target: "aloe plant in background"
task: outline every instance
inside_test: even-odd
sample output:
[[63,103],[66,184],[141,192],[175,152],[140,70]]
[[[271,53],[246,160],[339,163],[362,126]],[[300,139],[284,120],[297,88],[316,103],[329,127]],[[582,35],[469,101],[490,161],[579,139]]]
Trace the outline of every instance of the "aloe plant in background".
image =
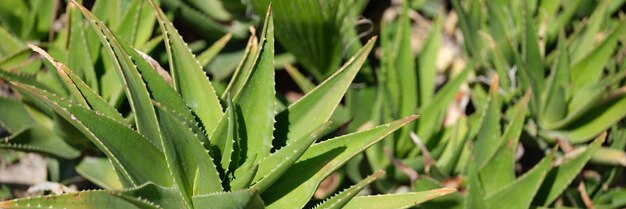
[[[127,208],[198,208],[251,207],[288,208],[304,206],[322,180],[352,157],[414,119],[412,116],[364,131],[315,143],[328,125],[327,121],[372,48],[374,40],[369,42],[337,72],[301,99],[280,112],[276,112],[274,97],[274,30],[271,13],[266,16],[257,49],[252,55],[251,63],[238,70],[224,96],[225,110],[197,61],[171,23],[154,2],[150,2],[161,28],[170,63],[172,82],[171,86],[147,60],[121,36],[111,30],[93,14],[78,3],[72,1],[89,22],[102,43],[102,48],[124,85],[123,89],[132,110],[130,120],[126,119],[75,72],[37,47],[30,45],[54,66],[70,96],[64,97],[44,89],[37,81],[3,76],[22,96],[44,104],[83,134],[106,155],[118,179],[98,179],[106,187],[114,187],[116,180],[123,190],[109,191],[91,191],[48,197],[39,197],[1,202],[2,208],[19,208],[25,206],[80,208],[85,206]],[[369,183],[381,176],[382,172],[377,173],[321,204],[318,208],[407,207],[454,191],[452,188],[389,196],[353,197]],[[272,146],[273,142],[285,146]]]

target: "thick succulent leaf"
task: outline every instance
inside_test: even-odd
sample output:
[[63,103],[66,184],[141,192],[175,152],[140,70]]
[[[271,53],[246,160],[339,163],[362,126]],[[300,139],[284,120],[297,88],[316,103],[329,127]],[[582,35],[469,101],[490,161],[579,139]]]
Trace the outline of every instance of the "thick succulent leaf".
[[68,209],[103,209],[116,208],[139,209],[159,209],[160,207],[143,199],[130,197],[128,198],[122,198],[120,193],[100,190],[98,191],[87,191],[58,195],[35,197],[11,200],[10,201],[0,202],[0,208],[9,209],[23,209],[25,208],[34,209],[63,208]]
[[313,131],[307,135],[305,139],[301,139],[282,148],[259,162],[259,167],[253,180],[253,188],[258,189],[262,193],[275,181],[290,168],[295,161],[299,159],[302,155],[324,132],[330,125],[330,121],[313,130]]
[[[302,0],[298,1],[284,0],[275,0],[271,1],[278,39],[284,47],[298,58],[299,62],[303,64],[317,79],[322,80],[332,74],[334,69],[338,66],[341,58],[342,42],[341,28],[347,13],[346,9],[342,9],[339,5],[339,1],[327,1],[321,2],[314,0]],[[251,2],[256,13],[260,15],[265,14],[270,3],[270,0],[260,0]]]
[[555,134],[559,135],[563,135],[569,139],[573,143],[582,143],[588,141],[614,124],[626,116],[626,108],[622,108],[626,105],[626,87],[622,87],[616,91],[600,101],[586,112],[570,126],[568,126],[562,130],[556,131]]
[[[402,14],[398,23],[395,40],[392,53],[393,58],[391,72],[396,74],[399,89],[399,108],[396,114],[402,116],[412,114],[414,114],[418,103],[418,94],[414,91],[419,88],[417,86],[417,73],[415,69],[415,61],[411,46],[411,26],[408,14],[408,2],[403,0],[403,5]],[[396,151],[402,156],[412,148],[412,142],[408,136],[409,132],[414,128],[414,124],[410,124],[404,127],[403,127],[399,134],[396,146]]]
[[228,102],[228,107],[226,111],[215,130],[210,140],[210,151],[215,160],[219,163],[224,174],[230,173],[231,169],[229,165],[233,164],[235,168],[239,165],[240,150],[238,129],[236,109],[229,98]]
[[87,156],[76,167],[76,172],[78,173],[83,177],[101,187],[109,190],[122,189],[122,185],[117,176],[114,168],[112,164],[109,159],[105,158],[91,157]]
[[626,21],[621,21],[618,27],[598,46],[588,55],[578,62],[574,62],[572,66],[570,75],[575,88],[576,90],[586,86],[598,83],[602,77],[606,63],[612,58],[615,49],[618,45],[617,44],[618,39],[626,30]]
[[484,199],[485,195],[485,191],[484,191],[480,174],[478,170],[478,166],[474,160],[468,160],[467,172],[468,178],[467,183],[468,181],[467,190],[467,195],[465,199],[463,208],[468,209],[472,209],[487,208]]
[[96,32],[109,56],[115,61],[115,68],[124,85],[124,90],[128,98],[130,105],[133,110],[133,113],[137,127],[138,132],[143,135],[154,145],[160,150],[162,150],[161,144],[160,131],[157,123],[156,114],[149,95],[147,88],[140,75],[135,64],[121,45],[119,40],[117,40],[111,31],[88,10],[74,1],[70,1],[80,9],[83,14],[89,21]]
[[[243,165],[236,171],[234,176],[235,176],[234,180],[230,183],[231,189],[232,190],[238,190],[242,189],[249,188],[252,183],[258,169],[258,164],[254,164],[250,163],[250,167],[245,164]],[[249,162],[255,162],[254,160],[256,159],[256,155],[252,158],[251,158]]]
[[523,6],[526,10],[525,15],[525,24],[524,31],[525,29],[524,48],[524,55],[525,69],[522,69],[522,78],[525,78],[527,85],[531,88],[533,92],[538,92],[533,95],[533,104],[539,101],[540,96],[539,92],[543,92],[545,84],[545,71],[541,52],[540,52],[536,29],[532,17],[531,11],[529,11],[528,6]]
[[501,110],[499,94],[498,92],[499,88],[497,80],[491,83],[490,92],[486,109],[479,128],[477,137],[472,150],[472,155],[478,167],[481,167],[486,164],[489,159],[497,150],[500,135],[500,110]]
[[231,19],[232,17],[230,13],[224,8],[223,3],[222,1],[218,0],[185,0],[181,2],[190,4],[190,6],[192,6],[202,12],[206,15],[214,19],[221,21],[227,21]]
[[568,187],[575,177],[579,175],[582,170],[595,152],[600,148],[606,137],[606,133],[598,136],[590,146],[579,148],[579,150],[574,152],[579,153],[572,157],[563,158],[560,165],[551,169],[547,175],[546,179],[538,191],[534,201],[535,204],[547,206],[551,203]]
[[340,209],[344,207],[347,203],[363,189],[377,179],[386,173],[382,170],[378,170],[373,174],[367,177],[356,184],[332,197],[316,207],[316,209]]
[[474,67],[474,63],[470,62],[462,72],[443,86],[434,97],[430,103],[419,110],[420,118],[418,122],[417,133],[419,137],[423,140],[425,144],[429,143],[430,138],[440,130],[444,115],[443,115],[448,106],[443,104],[449,104],[454,98],[460,87],[466,80],[466,79]]
[[390,209],[407,208],[411,207],[416,206],[421,203],[455,192],[457,190],[450,188],[442,188],[438,189],[420,192],[415,192],[399,194],[393,194],[370,196],[362,196],[354,198],[343,207],[345,209]]
[[[182,121],[172,112],[159,105],[156,105],[158,114],[159,123],[163,132],[163,147],[166,160],[175,184],[182,193],[183,200],[193,195],[200,194],[206,194],[211,192],[222,191],[220,178],[212,159],[197,138],[197,135],[191,130],[190,126]],[[189,198],[187,203],[192,204]]]
[[224,36],[215,42],[208,48],[197,57],[198,62],[201,66],[205,66],[209,64],[215,57],[226,45],[230,40],[233,34],[229,33]]
[[181,209],[186,207],[184,200],[178,195],[178,189],[171,187],[166,187],[149,182],[138,187],[122,191],[120,192],[123,194],[121,197],[128,201],[138,198],[151,202],[163,209],[174,208],[181,208]]
[[[142,136],[130,128],[106,117],[62,99],[55,95],[23,84],[13,83],[13,85],[23,93],[32,95],[47,105],[84,134],[111,160],[121,180],[126,187],[131,186],[136,186],[151,181],[163,185],[170,185],[170,177],[161,174],[167,173],[167,169],[165,159],[162,153],[153,145]],[[141,153],[136,151],[141,149]],[[126,140],[119,140],[121,138]]]
[[257,56],[258,50],[258,39],[256,35],[256,31],[253,29],[251,29],[251,34],[247,44],[240,61],[235,69],[230,81],[228,85],[220,98],[224,99],[230,97],[232,98],[237,96],[249,78],[252,71],[252,68],[255,63]]
[[24,104],[17,100],[12,99],[0,96],[0,127],[7,131],[11,133],[15,133],[19,131],[23,130],[36,123],[30,114],[26,108]]
[[[488,207],[494,209],[501,208],[522,209],[529,208],[532,202],[533,197],[537,194],[537,192],[549,170],[551,169],[553,155],[548,155],[541,160],[538,164],[529,171],[515,181],[497,191],[492,192],[485,197],[485,202]],[[483,179],[483,182],[490,180],[488,179]]]
[[308,93],[314,89],[315,85],[304,75],[295,67],[291,65],[286,65],[285,68],[286,71],[290,76],[303,93]]
[[89,85],[94,91],[99,92],[99,86],[96,73],[90,52],[86,41],[85,29],[83,25],[83,18],[78,9],[74,5],[70,4],[68,5],[69,25],[69,36],[68,50],[67,65],[71,69]]
[[67,159],[73,159],[80,156],[81,152],[69,145],[59,136],[49,129],[40,125],[33,125],[20,131],[14,132],[9,137],[2,139],[2,143],[0,143],[0,148],[5,148],[24,151],[45,153]]
[[[339,70],[332,76],[322,83],[309,93],[296,102],[292,104],[285,110],[279,113],[276,117],[277,122],[275,135],[277,144],[282,145],[291,143],[301,138],[315,128],[327,121],[331,116],[343,97],[345,93],[373,47],[376,38],[373,38]],[[282,142],[278,140],[286,140],[286,142]]]
[[523,128],[530,98],[530,92],[529,90],[513,109],[513,115],[510,122],[502,136],[497,142],[497,146],[495,152],[489,158],[484,166],[478,168],[481,175],[481,179],[486,179],[483,183],[484,190],[488,194],[501,188],[511,182],[515,180],[515,158],[521,133]]
[[364,131],[339,137],[315,144],[308,149],[289,170],[267,190],[261,195],[269,208],[298,208],[303,207],[313,194],[321,181],[356,155],[416,118],[416,116],[409,116],[409,117],[383,125]]
[[242,190],[238,191],[226,192],[213,193],[205,195],[192,196],[193,204],[195,208],[212,209],[233,208],[250,209],[265,208],[262,201],[258,194],[258,192],[252,189]]
[[238,121],[240,126],[245,128],[240,129],[242,139],[241,148],[246,151],[245,156],[257,155],[257,157],[262,158],[268,156],[272,147],[272,143],[274,127],[275,104],[274,57],[274,29],[271,11],[268,11],[263,30],[260,36],[259,49],[254,65],[248,79],[242,88],[240,93],[234,97],[234,103],[240,111],[242,120]]
[[132,0],[127,7],[128,7],[121,18],[125,21],[121,21],[117,28],[113,31],[122,39],[129,43],[135,43],[135,39],[137,32],[139,28],[139,23],[142,11],[141,11],[144,0]]
[[[443,22],[442,17],[439,17],[434,23],[424,44],[418,56],[418,68],[417,72],[418,74],[419,96],[419,104],[423,106],[429,103],[433,96],[435,92],[436,83],[435,85],[437,69],[437,56],[439,51],[441,39],[441,29]],[[410,93],[413,92],[408,89]]]
[[212,86],[207,76],[184,41],[171,22],[165,15],[161,9],[151,0],[149,0],[157,16],[163,35],[170,63],[170,70],[175,88],[180,94],[188,107],[194,111],[195,115],[199,118],[208,134],[212,133],[222,116],[222,109],[215,91]]
[[545,127],[548,124],[552,124],[564,118],[566,113],[567,108],[562,108],[567,105],[566,100],[565,86],[567,85],[569,78],[569,57],[565,45],[565,38],[562,36],[558,44],[558,60],[555,67],[553,69],[548,78],[545,91],[541,93],[541,102],[539,120],[540,124]]
[[0,57],[4,57],[13,53],[25,47],[23,43],[16,37],[8,31],[5,27],[1,26],[0,27],[0,40],[4,40],[3,44],[1,45],[0,46]]
[[586,23],[586,27],[584,31],[580,36],[579,40],[571,48],[571,55],[573,63],[577,63],[589,54],[593,54],[593,49],[598,46],[594,46],[598,33],[599,33],[604,21],[606,20],[607,10],[609,5],[611,1],[600,1],[597,5],[593,10],[593,14],[589,18]]
[[76,74],[66,66],[53,58],[45,51],[33,45],[28,46],[45,58],[54,65],[60,77],[64,80],[66,85],[77,102],[78,102],[87,108],[91,107],[94,111],[98,112],[122,124],[129,125],[119,112],[108,104],[101,96],[97,94],[95,90],[90,87]]

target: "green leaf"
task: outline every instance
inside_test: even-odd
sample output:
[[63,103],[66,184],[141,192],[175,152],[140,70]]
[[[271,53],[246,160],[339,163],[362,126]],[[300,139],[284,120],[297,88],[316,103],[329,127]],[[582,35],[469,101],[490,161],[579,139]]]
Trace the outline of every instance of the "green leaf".
[[454,78],[446,83],[434,97],[429,104],[419,109],[420,119],[418,122],[417,133],[419,137],[423,140],[425,144],[429,144],[429,141],[433,135],[437,133],[438,130],[440,130],[443,119],[443,114],[447,109],[449,103],[453,100],[461,85],[465,82],[467,77],[474,67],[474,62],[470,62],[463,71]]
[[292,79],[304,94],[308,93],[314,89],[315,85],[304,75],[295,67],[291,65],[285,65],[285,69]]
[[1,96],[0,97],[0,127],[7,131],[11,133],[15,133],[19,131],[23,130],[36,123],[36,122],[27,110],[25,105],[19,101]]
[[214,43],[197,57],[198,63],[202,66],[207,66],[215,57],[226,45],[230,40],[233,34],[229,33],[228,33]]
[[70,146],[60,137],[49,129],[40,125],[33,125],[20,131],[12,132],[12,136],[2,139],[5,143],[0,143],[0,148],[5,148],[24,151],[45,153],[67,159],[73,159],[80,156],[81,152]]
[[[339,65],[341,59],[342,41],[341,27],[347,14],[347,9],[340,7],[339,1],[328,1],[320,2],[316,0],[302,0],[298,1],[286,0],[271,0],[274,21],[276,26],[276,35],[282,46],[292,53],[304,67],[320,81],[332,74],[334,69]],[[255,12],[260,15],[265,14],[270,3],[270,0],[260,0],[251,2]]]
[[95,92],[99,92],[99,85],[94,65],[92,62],[93,59],[88,47],[85,33],[85,28],[83,25],[83,19],[80,13],[74,5],[70,4],[68,5],[69,25],[69,36],[67,66],[71,69],[89,85]]
[[385,209],[408,208],[419,204],[427,201],[433,199],[455,192],[457,190],[450,188],[442,188],[438,189],[420,192],[416,192],[400,194],[393,194],[370,196],[363,196],[354,198],[343,207],[345,209]]
[[335,195],[316,207],[316,209],[341,209],[355,196],[363,189],[377,179],[386,173],[382,170],[378,170],[373,174],[367,177],[361,181],[347,189]]
[[83,177],[101,187],[109,190],[122,189],[122,185],[117,176],[114,168],[112,164],[109,159],[105,158],[92,157],[86,156],[76,167],[76,172],[80,174]]
[[249,78],[252,71],[252,68],[257,58],[256,54],[258,53],[258,42],[255,29],[251,29],[251,34],[245,49],[237,67],[236,67],[229,83],[221,97],[223,99],[230,96],[232,98],[237,96],[240,92],[246,82]]
[[4,40],[2,45],[0,45],[0,57],[3,57],[18,51],[26,46],[16,37],[8,31],[5,27],[1,26],[0,27],[0,40]]
[[483,167],[487,163],[489,159],[497,150],[500,133],[500,108],[501,110],[499,94],[498,92],[499,88],[497,82],[492,82],[491,84],[488,102],[484,115],[481,120],[482,122],[479,127],[478,135],[474,144],[472,151],[472,155],[478,167]]
[[212,194],[193,196],[193,204],[195,208],[217,209],[228,208],[238,208],[247,209],[264,208],[261,198],[258,196],[258,192],[249,188],[248,190],[244,190],[228,192],[210,193]]
[[[421,50],[418,56],[418,67],[417,74],[418,72],[419,96],[419,102],[421,106],[423,106],[429,103],[435,92],[436,83],[435,85],[437,69],[436,67],[438,54],[440,46],[441,38],[441,32],[442,22],[443,17],[440,17],[435,20],[434,24],[430,30],[428,37],[425,41],[424,45]],[[409,92],[413,92],[409,89],[405,89]]]
[[246,151],[245,156],[257,155],[257,157],[262,158],[269,155],[272,145],[274,126],[275,100],[274,77],[274,29],[272,17],[270,11],[268,11],[263,30],[260,36],[259,48],[251,71],[249,77],[239,93],[234,99],[235,104],[241,112],[242,120],[239,121],[239,127],[246,127],[239,130],[242,131],[242,149]]
[[599,1],[594,9],[592,14],[587,21],[585,30],[576,43],[571,49],[571,55],[573,63],[577,63],[590,54],[593,54],[593,49],[597,46],[594,46],[595,41],[598,34],[599,33],[604,21],[606,20],[607,12],[608,7],[611,1]]
[[490,194],[502,187],[515,180],[515,155],[517,150],[520,137],[524,124],[530,98],[530,91],[527,91],[526,95],[519,101],[512,111],[514,112],[510,122],[501,138],[497,140],[496,146],[493,155],[489,156],[485,164],[478,168],[481,175],[481,179],[486,179],[483,183],[483,187],[486,193]]
[[81,5],[74,1],[70,1],[79,8],[85,17],[90,20],[91,25],[96,31],[108,55],[114,60],[116,69],[124,85],[124,89],[131,105],[138,132],[143,135],[154,145],[160,150],[162,150],[159,126],[158,126],[154,108],[151,103],[151,99],[146,86],[138,72],[137,67],[111,31],[101,22],[96,19],[94,15]]
[[238,130],[237,122],[238,120],[236,112],[238,112],[230,99],[228,101],[228,108],[216,128],[210,141],[211,146],[210,151],[215,160],[220,163],[223,173],[229,173],[231,169],[234,170],[234,168],[229,168],[232,163],[235,167],[239,166],[240,148]]
[[[411,46],[411,27],[410,20],[408,16],[408,2],[403,0],[403,7],[399,22],[398,23],[395,40],[391,56],[393,57],[392,64],[391,73],[395,73],[399,83],[399,108],[396,114],[402,116],[412,114],[414,114],[417,107],[418,95],[415,91],[418,87],[417,78],[417,74],[415,68],[415,61]],[[413,143],[408,136],[409,132],[414,128],[414,124],[410,124],[404,127],[403,127],[399,134],[395,149],[400,156],[404,156],[406,152],[412,148]]]
[[262,193],[274,182],[292,166],[294,162],[300,158],[305,152],[324,132],[330,125],[330,121],[313,130],[305,139],[301,139],[282,148],[259,162],[259,167],[253,180],[253,188],[257,188]]
[[179,190],[183,192],[182,197],[191,203],[191,199],[186,199],[191,196],[198,194],[206,194],[223,190],[221,184],[220,178],[213,161],[204,147],[197,138],[197,134],[192,131],[189,125],[180,120],[181,117],[159,105],[156,105],[158,114],[159,123],[163,132],[163,145],[165,157],[172,176]]
[[133,197],[126,198],[122,198],[118,192],[110,193],[112,192],[100,190],[98,191],[86,191],[59,195],[35,197],[17,199],[8,201],[0,202],[0,207],[7,209],[21,209],[28,208],[37,209],[54,208],[77,209],[101,209],[116,208],[139,209],[156,209],[161,208],[154,204],[142,199]]
[[622,35],[626,29],[626,21],[621,21],[618,27],[598,46],[588,55],[580,60],[579,62],[573,62],[570,73],[572,81],[576,90],[586,86],[598,83],[602,77],[604,69],[606,64],[613,55],[614,51],[617,46],[618,37]]
[[[553,155],[548,155],[541,160],[538,164],[529,171],[515,181],[497,191],[492,192],[485,197],[485,202],[488,207],[494,209],[499,208],[524,209],[530,207],[533,197],[535,196],[548,172],[551,168]],[[483,179],[483,182],[490,181],[487,179]]]
[[205,131],[210,135],[217,125],[223,114],[222,109],[217,96],[207,76],[182,38],[174,27],[172,23],[152,0],[150,2],[159,22],[163,35],[170,63],[170,70],[175,88],[180,94],[187,105],[201,121]]
[[[375,38],[369,40],[367,44],[341,68],[332,76],[316,87],[316,88],[296,102],[292,104],[285,110],[276,115],[276,140],[278,144],[289,144],[296,140],[301,139],[305,134],[309,133],[316,127],[329,120],[345,93],[373,47],[375,42]],[[277,140],[287,140],[283,142]]]
[[464,206],[465,209],[473,209],[486,208],[484,197],[485,197],[485,191],[484,191],[480,174],[478,170],[478,166],[474,160],[468,160],[467,172],[468,178],[467,183],[468,181],[467,190],[467,195],[465,199]]
[[298,208],[303,207],[313,194],[320,183],[334,171],[343,165],[350,159],[356,155],[416,118],[416,116],[409,116],[409,117],[383,125],[364,131],[352,134],[342,136],[315,144],[308,149],[289,170],[267,190],[261,195],[269,208]]
[[28,46],[45,58],[54,65],[60,77],[64,80],[66,85],[75,99],[84,107],[93,109],[93,110],[102,114],[122,124],[129,125],[119,112],[114,108],[110,106],[107,102],[82,80],[71,70],[68,67],[52,58],[47,52],[36,46],[28,44],[30,45]]
[[[30,94],[46,104],[90,139],[112,162],[121,180],[126,187],[139,185],[143,183],[151,181],[163,185],[170,185],[170,181],[169,177],[161,174],[167,173],[166,163],[162,153],[146,139],[139,134],[128,127],[112,120],[104,116],[99,115],[92,111],[71,103],[54,95],[27,85],[16,83],[11,83],[24,94]],[[136,150],[142,150],[138,153]],[[121,138],[126,140],[119,140]]]
[[547,206],[555,200],[571,183],[580,173],[592,156],[599,149],[606,138],[606,134],[597,137],[591,145],[587,147],[583,147],[571,152],[574,153],[578,153],[573,156],[568,154],[559,161],[560,165],[551,169],[547,175],[546,179],[538,191],[534,201],[535,204]]

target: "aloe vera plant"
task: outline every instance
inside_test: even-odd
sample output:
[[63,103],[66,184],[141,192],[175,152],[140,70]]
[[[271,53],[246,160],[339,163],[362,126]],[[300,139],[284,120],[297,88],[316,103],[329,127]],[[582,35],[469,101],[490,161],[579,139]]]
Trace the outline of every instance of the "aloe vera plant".
[[[78,2],[70,2],[85,17],[101,42],[104,55],[111,60],[132,110],[130,121],[125,118],[72,69],[34,45],[29,45],[54,66],[69,96],[65,97],[43,88],[38,81],[2,74],[3,78],[20,94],[48,107],[54,113],[78,130],[106,156],[111,166],[99,167],[109,173],[115,173],[116,179],[91,176],[106,188],[122,187],[117,190],[88,191],[69,194],[21,199],[0,202],[1,208],[20,208],[24,206],[78,208],[89,207],[122,208],[295,208],[305,206],[322,180],[363,150],[416,118],[412,116],[367,130],[315,143],[328,126],[328,120],[372,48],[375,40],[370,40],[361,50],[333,75],[301,99],[283,110],[276,112],[274,82],[274,31],[271,9],[267,14],[257,47],[250,54],[249,63],[238,68],[223,96],[218,96],[195,58],[172,24],[154,2],[149,1],[160,26],[167,51],[172,81],[171,86],[152,64],[146,61],[140,52]],[[321,204],[318,208],[405,208],[453,192],[452,188],[397,195],[368,196],[353,198],[357,192],[383,174],[379,172]]]

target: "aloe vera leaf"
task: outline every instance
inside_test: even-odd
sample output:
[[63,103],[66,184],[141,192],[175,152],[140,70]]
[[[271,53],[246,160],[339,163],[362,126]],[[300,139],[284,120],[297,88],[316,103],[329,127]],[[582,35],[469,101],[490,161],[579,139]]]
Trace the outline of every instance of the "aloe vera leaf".
[[611,147],[600,147],[597,152],[594,153],[591,157],[590,162],[594,163],[595,164],[604,165],[619,166],[626,167],[626,152],[622,150]]
[[588,141],[614,124],[626,116],[626,109],[622,107],[626,104],[626,87],[622,87],[609,95],[600,101],[587,111],[578,119],[566,127],[554,132],[558,135],[563,135],[569,139],[573,143],[582,143]]
[[482,182],[478,167],[475,161],[470,159],[468,162],[467,169],[468,180],[467,193],[463,208],[468,209],[487,208],[484,201],[485,193]]
[[[143,183],[151,181],[163,185],[170,185],[170,178],[162,174],[167,172],[165,159],[160,151],[146,139],[138,133],[126,126],[92,111],[66,101],[53,94],[26,85],[13,82],[12,85],[23,93],[31,95],[48,105],[52,109],[75,127],[92,141],[112,162],[121,180],[126,187],[137,186]],[[123,137],[126,140],[118,140]],[[138,153],[136,150],[142,150]]]
[[478,131],[478,134],[472,150],[472,155],[478,167],[481,167],[487,163],[489,159],[497,150],[500,133],[500,100],[498,92],[498,83],[493,81],[490,89],[487,107],[482,118],[482,122]]
[[[532,200],[537,193],[549,170],[551,169],[553,156],[550,154],[542,159],[538,164],[515,181],[504,187],[487,195],[485,198],[485,202],[488,208],[507,208],[516,209],[529,208],[532,202]],[[482,179],[484,183],[487,179]]]
[[74,5],[70,4],[68,5],[69,23],[69,31],[68,50],[67,63],[68,68],[71,69],[92,88],[95,92],[99,92],[99,84],[92,59],[86,40],[85,29],[83,26],[83,19],[80,13]]
[[274,27],[270,9],[268,10],[263,29],[260,36],[259,48],[251,71],[249,77],[238,95],[232,100],[241,112],[242,120],[240,120],[240,127],[245,127],[242,137],[242,145],[247,152],[245,156],[257,155],[257,157],[261,158],[269,155],[272,147],[274,125],[275,103],[274,99],[275,95],[274,66]]
[[[136,198],[139,198],[145,201],[148,201],[156,205],[161,208],[165,209],[172,208],[185,208],[186,206],[184,201],[177,193],[178,188],[172,187],[167,187],[156,184],[150,182],[141,185],[137,187],[125,190],[120,191],[120,197],[128,201],[131,201]],[[112,192],[115,194],[115,191]]]
[[[258,164],[256,164],[250,163],[250,166],[242,165],[242,167],[246,166],[246,169],[241,169],[245,171],[235,173],[235,177],[234,180],[230,183],[231,189],[232,190],[237,190],[247,188],[253,183],[253,180],[259,167]],[[256,159],[256,155],[248,162],[255,162],[254,160]]]
[[443,196],[447,195],[456,191],[456,189],[448,188],[442,188],[427,191],[419,192],[415,192],[399,194],[392,194],[369,196],[362,196],[356,197],[349,201],[343,208],[346,209],[359,209],[357,208],[366,209],[386,209],[407,208],[412,207],[424,202]]
[[[344,22],[344,18],[347,14],[347,10],[342,8],[339,1],[331,1],[321,2],[313,0],[292,1],[288,0],[271,1],[276,29],[276,33],[277,39],[288,51],[292,53],[305,68],[319,80],[323,80],[333,73],[333,70],[340,65],[342,45],[342,39],[341,28]],[[265,14],[270,3],[270,0],[260,0],[251,2],[255,12],[260,15]]]
[[142,12],[142,6],[145,1],[139,0],[132,0],[129,4],[121,17],[125,21],[121,21],[117,28],[114,28],[115,34],[119,36],[119,37],[127,42],[132,44],[136,42],[136,38],[140,21],[140,19]]
[[597,137],[591,145],[587,147],[581,148],[581,152],[573,157],[563,158],[561,164],[551,169],[547,175],[546,180],[539,189],[533,202],[538,205],[542,205],[547,206],[555,200],[571,183],[575,177],[579,175],[583,168],[594,154],[600,148],[606,137],[606,133]]
[[378,170],[371,175],[360,181],[356,184],[345,190],[337,194],[315,207],[317,209],[341,209],[363,189],[368,185],[385,174],[384,170]]
[[464,40],[467,40],[464,45],[464,49],[468,54],[473,55],[477,53],[477,38],[475,35],[474,31],[478,31],[477,28],[479,26],[472,25],[472,21],[471,21],[468,13],[461,4],[460,0],[452,0],[451,4],[454,10],[459,16],[459,25],[464,37],[468,37]]
[[334,171],[343,165],[354,156],[381,140],[386,136],[397,130],[406,124],[414,120],[417,116],[410,116],[402,119],[364,131],[338,137],[331,139],[312,145],[281,177],[261,195],[269,208],[296,208],[303,207],[313,194],[323,179],[327,177]]
[[200,54],[198,55],[197,59],[200,66],[205,66],[209,64],[215,57],[226,45],[230,40],[232,37],[232,33],[228,33],[219,39],[215,42],[208,48]]
[[215,209],[228,208],[237,208],[248,209],[265,208],[262,201],[258,194],[258,192],[252,189],[246,189],[248,190],[243,190],[228,192],[221,192],[213,193],[205,195],[198,195],[192,197],[194,207],[197,208]]
[[162,30],[168,56],[170,63],[170,70],[175,88],[179,92],[189,108],[195,113],[202,123],[204,129],[209,134],[209,138],[223,114],[222,109],[217,96],[207,76],[184,41],[171,22],[167,18],[163,12],[153,1],[149,1],[156,14],[159,23]]
[[373,47],[376,38],[373,38],[354,56],[341,68],[332,76],[319,85],[309,93],[291,105],[285,110],[276,115],[276,140],[287,140],[283,142],[278,141],[278,144],[288,144],[303,137],[307,133],[328,120],[332,115],[345,93]]
[[606,39],[590,53],[579,61],[572,65],[570,73],[572,81],[576,90],[586,86],[598,83],[602,77],[603,71],[607,62],[612,56],[617,45],[618,37],[622,35],[626,29],[626,21],[620,21],[620,23]]
[[559,56],[556,64],[549,76],[547,82],[546,90],[541,95],[541,106],[540,110],[539,121],[543,126],[554,123],[564,118],[566,114],[566,108],[562,108],[566,106],[566,97],[567,95],[564,88],[567,84],[569,79],[568,71],[569,61],[569,57],[565,47],[565,40],[564,35],[562,35],[558,44]]
[[593,54],[594,45],[596,41],[596,37],[600,31],[601,27],[606,19],[608,7],[611,1],[600,1],[594,9],[586,24],[586,28],[575,45],[570,48],[571,55],[571,59],[572,63],[577,63],[590,54]]
[[443,18],[441,17],[436,19],[434,23],[429,32],[428,37],[425,41],[424,45],[421,50],[418,56],[418,69],[417,67],[419,90],[419,101],[421,107],[429,103],[433,96],[435,92],[435,83],[437,70],[436,66],[437,62],[437,56],[439,51],[441,39],[441,30]]
[[251,34],[248,40],[246,47],[240,60],[234,71],[230,81],[224,92],[221,97],[223,99],[230,96],[232,98],[237,96],[246,82],[249,76],[252,71],[252,67],[256,60],[256,55],[258,52],[258,39],[255,33],[255,29],[251,29]]
[[465,82],[469,74],[473,70],[474,63],[470,62],[463,71],[450,81],[443,86],[428,105],[421,107],[418,113],[420,116],[420,120],[418,121],[417,134],[424,142],[425,144],[429,144],[431,138],[441,127],[444,117],[443,113],[446,111],[448,106],[443,104],[449,104],[453,100],[461,85]]
[[231,19],[232,19],[232,15],[224,8],[222,1],[218,0],[186,0],[183,2],[189,3],[191,7],[192,6],[200,11],[204,14],[210,17],[219,21],[227,21]]
[[133,209],[157,209],[161,208],[154,204],[143,199],[131,197],[127,199],[120,197],[118,193],[111,193],[110,191],[98,190],[87,191],[57,195],[34,197],[10,200],[8,201],[0,202],[0,207],[8,209],[38,208],[42,209],[47,208],[83,209],[87,208],[92,209],[122,208]]
[[13,53],[25,47],[24,43],[23,43],[16,37],[8,31],[5,27],[1,26],[0,27],[0,40],[4,40],[2,45],[0,45],[0,57],[4,57],[5,56]]
[[530,98],[530,91],[527,91],[526,95],[515,105],[513,115],[510,122],[502,136],[498,140],[493,155],[489,156],[489,157],[485,164],[478,168],[481,175],[481,179],[486,179],[483,183],[483,187],[486,193],[490,194],[502,187],[515,180],[515,156],[525,119]]
[[181,196],[186,200],[188,204],[191,204],[190,196],[198,194],[206,194],[223,190],[220,178],[212,159],[197,138],[197,134],[193,132],[189,125],[179,119],[181,117],[162,106],[157,104],[158,115],[159,123],[163,132],[163,144],[165,157],[172,176],[174,178],[174,182],[182,192]]
[[71,94],[86,108],[90,108],[122,124],[129,125],[119,112],[111,106],[87,84],[77,75],[65,65],[53,59],[48,53],[33,45],[28,46],[41,55],[54,65],[60,77],[66,82],[66,86],[70,89]]
[[[400,92],[399,108],[397,114],[400,115],[405,115],[414,114],[418,103],[418,95],[414,92],[418,88],[416,66],[414,56],[411,47],[411,29],[410,20],[408,16],[408,2],[403,0],[402,12],[399,20],[392,52],[394,57],[392,70],[397,76],[399,84]],[[413,123],[402,128],[398,136],[398,140],[395,148],[397,153],[402,156],[412,148],[412,142],[408,136],[409,132],[414,129],[415,124]]]
[[315,88],[315,85],[307,78],[295,67],[291,65],[285,65],[285,69],[292,79],[298,86],[305,94],[310,92],[311,91]]
[[253,180],[253,188],[257,188],[259,192],[263,192],[274,182],[291,167],[293,163],[301,157],[310,146],[312,144],[319,138],[330,125],[330,121],[313,130],[313,131],[306,136],[306,139],[301,139],[282,148],[259,162],[259,167]]
[[73,159],[80,156],[81,152],[70,146],[60,137],[50,130],[40,125],[34,125],[12,133],[12,135],[3,139],[3,143],[0,143],[0,148],[6,148],[10,149],[48,154],[67,159]]
[[36,123],[36,122],[33,118],[29,113],[23,103],[19,101],[1,96],[0,97],[0,127],[7,131],[11,133],[15,133],[21,130],[23,130]]
[[98,21],[92,13],[81,5],[72,0],[71,2],[80,9],[84,16],[88,19],[92,26],[97,32],[98,36],[105,47],[104,47],[110,57],[114,60],[116,70],[124,84],[124,90],[129,100],[130,105],[133,110],[133,113],[138,132],[143,135],[154,145],[160,150],[162,150],[160,132],[156,117],[156,114],[151,102],[151,99],[146,86],[139,73],[136,66],[120,44],[113,34],[102,22]]
[[122,189],[122,185],[117,176],[114,168],[112,164],[109,159],[106,158],[92,157],[87,156],[76,167],[76,172],[80,174],[83,177],[101,187],[105,189],[111,190]]
[[[239,139],[237,122],[238,120],[235,107],[230,99],[227,99],[228,107],[226,111],[215,130],[210,142],[210,150],[212,155],[220,165],[222,170],[226,175],[239,166],[239,149]],[[232,163],[235,167],[233,168],[229,167]]]

